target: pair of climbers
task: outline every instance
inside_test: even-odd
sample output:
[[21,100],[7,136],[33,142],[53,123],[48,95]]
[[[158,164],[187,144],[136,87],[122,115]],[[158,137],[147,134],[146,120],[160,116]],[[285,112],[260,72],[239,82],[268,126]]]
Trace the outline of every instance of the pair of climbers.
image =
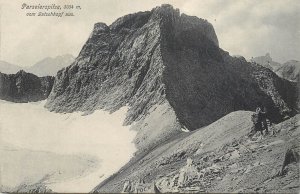
[[144,192],[145,188],[144,187],[145,183],[144,179],[139,179],[139,180],[135,182],[136,183],[129,181],[131,180],[125,180],[125,182],[123,188],[122,193],[140,193]]
[[260,131],[263,136],[263,131],[265,130],[267,135],[269,133],[267,119],[267,111],[265,106],[259,105],[256,109],[255,113],[252,116],[252,121],[254,125],[254,130],[255,132]]

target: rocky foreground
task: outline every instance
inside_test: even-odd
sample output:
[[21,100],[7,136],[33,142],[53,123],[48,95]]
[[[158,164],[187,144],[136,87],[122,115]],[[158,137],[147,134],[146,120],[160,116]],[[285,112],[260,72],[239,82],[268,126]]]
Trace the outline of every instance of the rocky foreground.
[[262,136],[259,132],[252,137],[249,137],[252,125],[250,119],[252,112],[239,111],[233,112],[208,126],[190,133],[183,134],[157,147],[146,155],[141,160],[134,159],[108,180],[104,182],[94,189],[94,192],[144,192],[148,193],[181,192],[185,193],[189,192],[193,193],[206,192],[216,193],[223,192],[242,192],[295,193],[299,191],[300,184],[299,179],[300,166],[299,168],[300,114],[279,124],[270,126],[270,132]]

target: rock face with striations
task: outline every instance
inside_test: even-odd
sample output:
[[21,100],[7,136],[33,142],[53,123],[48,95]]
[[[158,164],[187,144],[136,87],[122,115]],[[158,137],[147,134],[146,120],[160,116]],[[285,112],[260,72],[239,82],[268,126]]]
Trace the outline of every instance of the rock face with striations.
[[226,52],[219,48],[216,34],[212,25],[205,20],[183,14],[169,5],[163,5],[150,11],[136,13],[127,15],[118,19],[109,26],[103,23],[96,23],[92,33],[73,64],[59,71],[55,79],[54,85],[45,106],[52,111],[61,112],[84,111],[92,111],[98,109],[114,111],[123,106],[129,106],[125,124],[131,124],[135,122],[132,128],[139,131],[135,142],[140,151],[146,151],[179,133],[183,127],[192,130],[205,126],[233,111],[240,110],[254,110],[260,102],[268,108],[269,116],[274,122],[281,120],[284,116],[293,114],[299,108],[296,104],[297,94],[295,84],[280,78],[270,70],[252,63],[248,63],[245,59],[232,57]]
[[15,102],[29,102],[43,100],[47,98],[52,88],[54,80],[54,77],[49,76],[43,77],[38,77],[35,75],[21,70],[15,74],[6,74],[0,73],[0,99]]

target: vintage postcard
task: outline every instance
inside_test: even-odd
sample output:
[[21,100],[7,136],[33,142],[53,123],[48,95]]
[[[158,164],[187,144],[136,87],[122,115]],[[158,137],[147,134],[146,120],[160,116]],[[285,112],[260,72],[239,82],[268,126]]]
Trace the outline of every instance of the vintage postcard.
[[299,172],[300,150],[299,146],[300,138],[299,92],[300,84],[300,4],[299,0],[93,0],[0,0],[0,193],[207,193],[298,193],[300,189]]

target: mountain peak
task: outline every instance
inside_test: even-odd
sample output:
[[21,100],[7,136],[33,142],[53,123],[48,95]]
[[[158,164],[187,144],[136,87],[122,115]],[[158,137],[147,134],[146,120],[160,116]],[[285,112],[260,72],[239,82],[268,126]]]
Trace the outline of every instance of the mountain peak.
[[131,14],[126,15],[119,18],[110,25],[109,27],[111,30],[112,31],[119,31],[122,29],[133,30],[137,29],[141,27],[146,23],[147,23],[149,18],[151,14],[149,11],[145,11],[147,12],[139,12]]
[[71,63],[76,59],[70,54],[64,54],[64,55],[53,57],[48,57],[41,60],[32,66],[26,69],[29,72],[35,74],[39,76],[49,76],[47,75],[55,76],[59,70],[67,66],[71,65]]
[[27,72],[22,69],[20,70],[16,73],[16,75],[20,75],[27,74]]
[[217,46],[219,46],[218,40],[213,26],[207,20],[194,16],[190,16],[183,13],[182,12],[181,14],[179,9],[174,9],[172,5],[166,4],[162,4],[164,5],[152,9],[152,14],[151,19],[161,20],[162,24],[162,28],[172,28],[174,32],[175,36],[177,36],[183,33],[187,34],[188,33],[192,33],[191,36],[197,37],[196,39],[203,35],[210,40]]
[[[124,106],[130,106],[124,124],[134,124],[133,128],[139,131],[135,141],[139,150],[148,149],[181,132],[183,128],[193,130],[211,123],[232,111],[239,110],[254,110],[260,102],[270,109],[270,116],[275,122],[281,119],[282,114],[290,114],[293,99],[288,103],[284,102],[288,88],[291,87],[290,92],[292,96],[293,88],[287,84],[283,88],[284,82],[270,72],[262,70],[252,64],[248,63],[242,58],[234,58],[219,48],[216,34],[212,25],[206,20],[184,14],[170,5],[162,5],[149,11],[134,13],[119,18],[108,27],[103,23],[96,23],[92,34],[83,47],[73,64],[58,72],[54,86],[45,106],[50,110],[59,112],[90,111],[101,109],[115,111]],[[266,81],[265,85],[259,85],[258,79]],[[157,118],[163,118],[163,123],[156,123]],[[279,92],[273,83],[282,86]],[[268,96],[271,92],[273,96]]]
[[108,32],[109,31],[109,27],[104,23],[103,22],[99,22],[95,24],[94,25],[94,30],[93,31],[97,33],[100,32]]
[[151,11],[154,16],[158,16],[160,18],[168,17],[172,16],[179,17],[180,15],[180,10],[178,9],[174,9],[174,7],[172,5],[168,4],[163,4],[160,6],[158,6],[152,9]]
[[266,53],[264,56],[260,56],[252,58],[252,60],[250,60],[258,64],[271,70],[275,71],[281,67],[283,65],[277,62],[272,60],[270,53]]
[[23,68],[17,65],[12,64],[5,61],[1,61],[0,59],[0,72],[2,73],[9,74],[13,74],[20,70],[21,69]]

